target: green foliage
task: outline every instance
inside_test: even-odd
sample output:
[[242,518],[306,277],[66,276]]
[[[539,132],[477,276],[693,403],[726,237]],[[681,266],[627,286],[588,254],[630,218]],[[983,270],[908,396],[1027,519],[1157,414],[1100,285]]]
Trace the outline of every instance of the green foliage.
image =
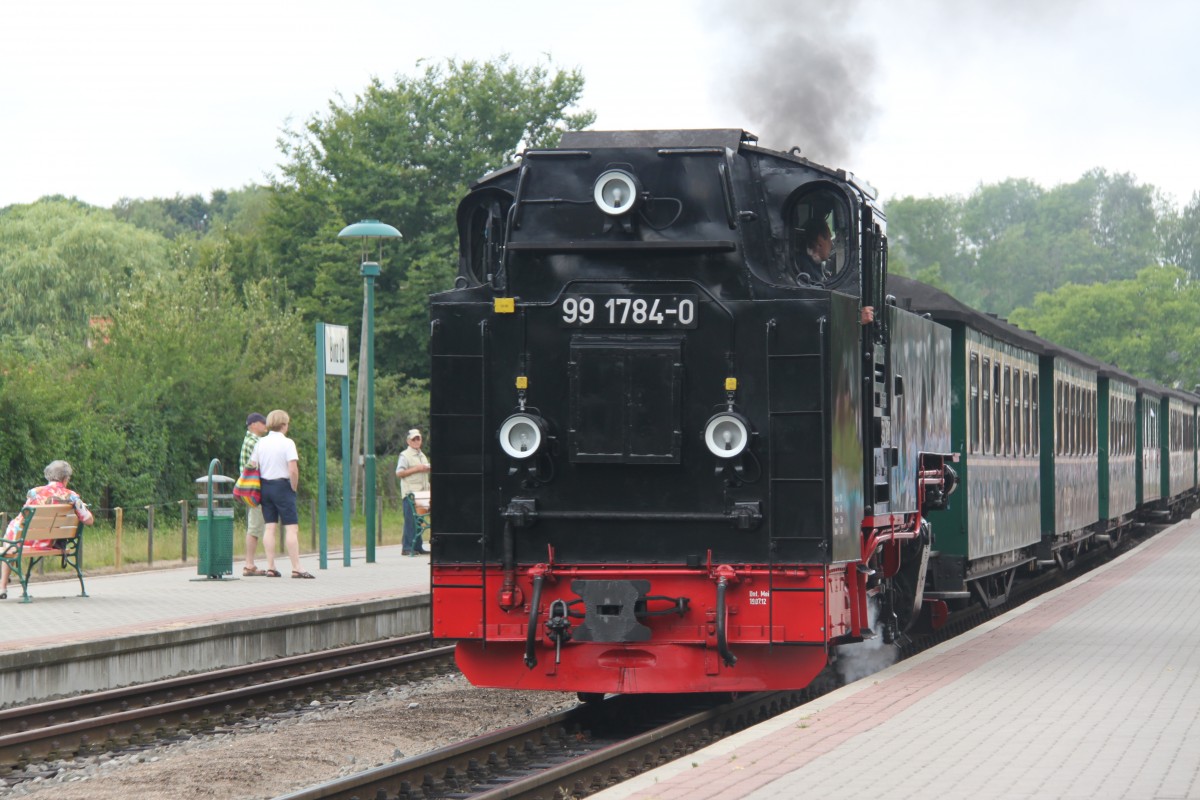
[[263,284],[248,285],[239,294],[225,270],[196,268],[179,275],[177,280],[133,290],[114,319],[110,344],[96,351],[90,372],[95,410],[113,420],[114,426],[124,434],[121,452],[114,453],[124,478],[113,490],[113,502],[119,505],[141,502],[164,502],[187,494],[193,480],[205,472],[210,458],[220,457],[225,474],[235,473],[246,412],[283,407],[293,418],[294,439],[308,442],[305,455],[315,464],[315,438],[311,427],[314,371],[311,341],[297,315],[276,304]]
[[0,288],[6,300],[0,306],[0,345],[38,358],[68,348],[76,352],[98,333],[89,324],[110,315],[117,306],[120,291],[127,286],[153,279],[172,268],[163,238],[122,223],[107,211],[91,208],[76,201],[57,200],[10,207],[0,215]]
[[1200,284],[1189,282],[1186,271],[1176,267],[1146,267],[1134,279],[1084,286],[1069,284],[1037,297],[1032,307],[1015,311],[1011,318],[1014,323],[1056,343],[1075,349],[1112,364],[1140,377],[1190,390],[1200,377],[1200,335],[1194,321],[1200,317]]
[[[401,376],[387,375],[379,377],[376,383],[376,436],[378,453],[397,456],[406,446],[406,435],[408,430],[415,427],[428,433],[429,407],[428,379],[402,380]],[[432,441],[425,450],[431,453]],[[393,457],[390,469],[395,466]]]
[[338,242],[337,233],[348,223],[371,217],[398,227],[405,239],[385,244],[376,296],[376,362],[381,372],[427,378],[427,294],[449,288],[457,271],[456,207],[472,180],[512,162],[521,146],[538,147],[553,145],[562,130],[590,125],[593,115],[566,113],[582,92],[583,80],[579,73],[515,67],[504,58],[491,62],[453,61],[430,66],[416,79],[399,77],[389,86],[376,79],[354,100],[331,103],[326,116],[313,116],[302,131],[292,131],[279,143],[286,160],[277,184],[269,231],[274,263],[285,265],[288,285],[307,320],[335,321],[361,319],[362,282],[356,269],[359,243]]
[[965,303],[1003,316],[1031,302],[1039,292],[1050,292],[1065,283],[1088,285],[1107,281],[1130,279],[1146,265],[1168,263],[1173,252],[1192,254],[1192,243],[1200,240],[1200,211],[1179,219],[1152,186],[1138,185],[1130,174],[1113,175],[1096,168],[1072,183],[1045,190],[1028,180],[1012,180],[980,187],[968,198],[904,198],[889,204],[889,234],[893,249],[892,262],[897,272],[925,280],[932,279]]

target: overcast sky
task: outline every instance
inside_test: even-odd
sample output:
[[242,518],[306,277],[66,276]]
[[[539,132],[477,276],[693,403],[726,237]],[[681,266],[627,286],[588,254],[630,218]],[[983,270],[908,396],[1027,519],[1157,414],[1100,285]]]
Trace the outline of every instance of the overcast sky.
[[1200,3],[1183,0],[1137,3],[1127,0],[642,0],[411,3],[400,0],[213,0],[188,6],[161,0],[9,0],[0,19],[0,207],[58,193],[106,207],[120,199],[201,194],[263,182],[281,160],[275,140],[342,95],[353,99],[373,76],[417,75],[421,59],[491,59],[507,52],[516,64],[580,68],[587,83],[581,106],[597,112],[597,129],[741,127],[758,134],[763,144],[785,150],[797,145],[809,157],[852,171],[876,186],[884,197],[968,194],[981,184],[1022,176],[1047,187],[1076,180],[1091,167],[1127,172],[1185,204],[1200,187],[1200,107],[1195,86],[1200,70]]

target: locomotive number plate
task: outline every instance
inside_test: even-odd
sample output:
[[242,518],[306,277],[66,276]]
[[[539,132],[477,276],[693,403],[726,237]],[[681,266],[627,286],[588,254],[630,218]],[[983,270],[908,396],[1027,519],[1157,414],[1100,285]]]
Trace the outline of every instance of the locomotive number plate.
[[650,296],[565,294],[559,304],[560,319],[564,327],[663,329],[697,328],[696,316],[697,300],[695,295],[664,295]]

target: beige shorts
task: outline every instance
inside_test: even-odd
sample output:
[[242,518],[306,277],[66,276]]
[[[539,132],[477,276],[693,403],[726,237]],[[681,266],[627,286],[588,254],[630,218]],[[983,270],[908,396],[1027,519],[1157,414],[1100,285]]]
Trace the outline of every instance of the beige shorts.
[[248,508],[247,519],[247,534],[261,539],[265,528],[265,522],[262,510],[260,506],[256,506]]

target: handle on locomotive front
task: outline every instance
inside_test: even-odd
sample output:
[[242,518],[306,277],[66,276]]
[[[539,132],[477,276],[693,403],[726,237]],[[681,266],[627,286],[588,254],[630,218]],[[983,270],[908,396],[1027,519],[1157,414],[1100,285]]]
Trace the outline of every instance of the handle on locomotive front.
[[727,614],[726,605],[726,592],[729,579],[723,575],[718,579],[717,588],[717,644],[718,652],[726,666],[732,667],[737,663],[737,657],[730,652],[727,641],[726,618]]
[[533,577],[533,592],[528,623],[524,662],[528,669],[533,669],[537,664],[537,659],[535,653],[535,647],[537,632],[537,619],[544,578],[544,575],[539,573]]

